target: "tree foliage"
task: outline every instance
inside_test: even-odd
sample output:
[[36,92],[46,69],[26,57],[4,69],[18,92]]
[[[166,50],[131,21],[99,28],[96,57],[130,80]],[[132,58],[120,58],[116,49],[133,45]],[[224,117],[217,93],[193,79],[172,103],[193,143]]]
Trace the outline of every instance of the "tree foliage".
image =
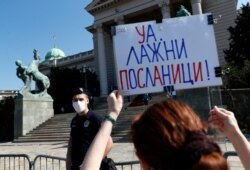
[[54,101],[54,107],[55,113],[68,112],[73,112],[72,104],[72,98],[71,93],[74,88],[81,87],[87,89],[91,94],[95,96],[99,95],[99,82],[97,81],[97,77],[95,73],[91,72],[87,69],[85,73],[82,72],[76,69],[62,68],[52,68],[49,76],[50,82],[51,84],[49,90],[48,88],[48,92],[52,97]]
[[228,49],[224,51],[227,64],[223,67],[226,68],[230,68],[230,70],[229,74],[224,77],[224,80],[227,86],[227,88],[249,88],[250,86],[249,80],[250,70],[250,7],[248,2],[247,4],[242,6],[238,15],[235,21],[235,26],[232,26],[228,28],[229,33],[230,31],[230,35],[229,42],[230,40],[229,49]]

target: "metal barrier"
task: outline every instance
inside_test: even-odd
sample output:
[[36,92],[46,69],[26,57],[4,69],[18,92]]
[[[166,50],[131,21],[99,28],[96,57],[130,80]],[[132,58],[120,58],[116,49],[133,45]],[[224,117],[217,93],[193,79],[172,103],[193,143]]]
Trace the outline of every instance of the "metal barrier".
[[66,159],[64,158],[52,156],[44,155],[38,155],[34,158],[33,165],[33,170],[65,170],[66,168],[66,162],[65,164]]
[[[0,170],[65,170],[66,168],[66,158],[44,155],[37,155],[34,159],[34,161],[30,161],[28,155],[24,154],[0,154]],[[142,170],[142,168],[139,161],[128,161],[126,162],[119,162],[115,163],[118,170]],[[229,151],[224,153],[224,157],[227,159],[231,156],[238,156],[236,152],[232,151]]]
[[[66,170],[66,158],[52,156],[44,155],[37,155],[34,159],[34,161],[31,161],[28,156],[29,155],[23,154],[0,154],[0,170]],[[141,166],[139,161],[128,161],[126,162],[119,162],[115,163],[118,170],[142,170]]]
[[[30,161],[28,155],[24,154],[0,154],[0,170],[65,170],[66,168],[66,158],[44,155],[37,155],[34,159],[34,161]],[[128,161],[126,162],[119,162],[115,163],[118,170],[142,170],[142,168],[139,161]],[[238,156],[236,152],[234,151],[229,151],[224,153],[224,157],[227,159],[231,156]]]
[[28,156],[29,155],[23,154],[0,154],[0,170],[31,170],[32,166],[31,162]]
[[233,156],[238,156],[238,154],[234,151],[228,151],[224,153],[225,160],[226,159],[228,159],[228,157]]
[[[35,157],[33,164],[33,170],[65,170],[66,168],[66,162],[65,164],[66,159],[64,158],[51,156],[45,155],[39,155]],[[115,163],[118,170],[142,170],[141,166],[139,161],[128,161],[126,162],[121,162]]]
[[[238,156],[237,152],[233,151],[228,151],[224,153],[224,157],[227,161],[230,168],[231,169],[244,169],[244,167],[240,159]],[[233,157],[237,157],[239,158],[231,158]]]
[[130,161],[126,162],[119,162],[115,163],[118,170],[142,170],[142,169],[141,165],[139,161]]

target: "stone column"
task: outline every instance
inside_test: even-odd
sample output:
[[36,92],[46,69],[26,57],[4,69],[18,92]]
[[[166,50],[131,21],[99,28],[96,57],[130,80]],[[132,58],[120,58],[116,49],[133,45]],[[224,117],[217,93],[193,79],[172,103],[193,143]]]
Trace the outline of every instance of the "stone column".
[[[116,25],[121,25],[125,24],[124,20],[124,16],[117,16],[119,17],[115,17],[114,21],[118,24]],[[115,85],[118,87],[117,81],[116,70],[114,67],[113,70],[114,74],[113,75],[114,79],[113,80]],[[113,49],[112,47],[113,51],[113,57],[114,65],[115,63],[116,65],[115,60],[114,47]],[[112,40],[112,45],[113,47],[113,43],[114,43]]]
[[193,15],[200,14],[202,14],[201,1],[202,0],[191,0],[192,9]]
[[166,18],[171,18],[170,12],[169,1],[170,0],[164,0],[162,1],[158,4],[161,9],[162,15],[164,20]]
[[99,68],[100,86],[100,94],[103,98],[104,97],[108,95],[108,91],[107,74],[106,61],[105,48],[104,35],[102,25],[100,24],[101,25],[96,25],[97,33],[97,38],[98,48],[97,46],[98,54],[98,62]]

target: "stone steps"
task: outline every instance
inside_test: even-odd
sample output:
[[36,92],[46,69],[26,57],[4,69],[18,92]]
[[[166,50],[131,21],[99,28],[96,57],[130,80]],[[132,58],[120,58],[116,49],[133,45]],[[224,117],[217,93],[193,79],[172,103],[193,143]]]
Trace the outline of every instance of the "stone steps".
[[58,114],[53,117],[33,130],[24,136],[20,137],[19,138],[14,140],[14,142],[44,142],[63,141],[67,141],[69,138],[70,128],[70,124],[71,120],[75,114],[76,113],[67,113],[63,114]]
[[[71,120],[75,114],[76,113],[69,113],[67,114],[61,114],[55,115],[55,116],[44,123],[24,136],[20,137],[19,138],[14,140],[14,142],[45,142],[62,141],[66,141],[69,139],[70,129],[70,124]],[[131,122],[137,111],[142,109],[135,108],[135,110],[131,109],[122,112],[112,132],[112,136],[114,141],[128,141],[129,130],[131,123]],[[94,111],[103,115],[107,111],[99,110]]]
[[[70,125],[72,118],[77,114],[75,113],[65,113],[61,114],[58,114],[53,117],[36,128],[24,136],[20,137],[19,138],[14,140],[14,142],[45,142],[62,141],[66,141],[69,139],[70,133]],[[129,103],[125,103],[124,108],[117,121],[115,126],[112,131],[112,137],[115,142],[118,141],[128,141],[129,139],[129,135],[131,122],[134,117],[137,113],[143,112],[143,111],[148,106],[126,107]],[[103,116],[107,113],[107,109],[106,99],[103,104],[99,104],[99,108],[95,107],[95,112]],[[161,100],[165,97],[162,93],[157,95],[152,95],[152,99],[149,103],[149,105]]]

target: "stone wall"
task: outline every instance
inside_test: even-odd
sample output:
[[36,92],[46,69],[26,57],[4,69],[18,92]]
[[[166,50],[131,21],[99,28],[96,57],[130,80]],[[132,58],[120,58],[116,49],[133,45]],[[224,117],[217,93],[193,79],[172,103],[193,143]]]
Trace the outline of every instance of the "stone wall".
[[20,97],[15,99],[15,103],[14,122],[14,139],[15,139],[26,134],[38,126],[46,121],[54,115],[53,104],[53,100],[51,99],[43,99],[35,98],[37,99],[24,98]]

